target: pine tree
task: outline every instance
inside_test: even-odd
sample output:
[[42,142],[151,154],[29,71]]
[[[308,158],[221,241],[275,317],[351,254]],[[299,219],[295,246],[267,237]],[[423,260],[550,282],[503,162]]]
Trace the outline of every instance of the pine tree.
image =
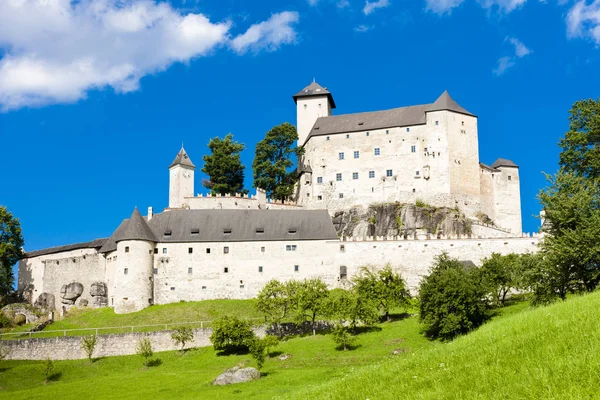
[[210,139],[208,146],[212,153],[203,157],[204,165],[201,171],[209,176],[209,180],[203,183],[206,188],[210,189],[212,194],[231,194],[240,193],[247,194],[248,190],[244,189],[244,168],[240,158],[240,154],[245,148],[244,144],[237,142],[233,140],[233,135],[230,133],[222,139],[218,137]]

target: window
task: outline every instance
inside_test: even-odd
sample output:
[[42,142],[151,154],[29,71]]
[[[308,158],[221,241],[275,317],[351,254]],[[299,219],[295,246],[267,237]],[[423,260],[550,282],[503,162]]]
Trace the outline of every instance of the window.
[[228,267],[224,267],[224,273],[228,273]]
[[157,275],[158,273],[158,268],[154,268],[154,274]]
[[510,182],[512,180],[512,178],[510,175],[507,177]]
[[189,248],[188,249],[188,254],[192,254],[193,252],[193,248],[191,247]]
[[297,247],[296,245],[286,245],[286,251],[296,251]]
[[367,138],[369,136],[369,132],[367,130],[366,134]]
[[347,267],[345,266],[340,266],[340,279],[346,279],[347,277]]
[[321,177],[317,177],[317,182],[318,184],[322,184],[323,180],[323,178]]
[[261,273],[263,272],[263,266],[259,266],[258,268],[258,272]]
[[126,268],[128,267],[124,268],[124,275],[127,275],[128,273],[128,268]]
[[342,175],[341,173],[337,173],[336,176],[336,181],[342,181]]
[[439,125],[439,121],[436,120],[435,123],[436,126]]
[[374,178],[375,176],[375,172],[373,171],[369,171],[369,178]]
[[210,254],[211,250],[210,248],[206,248],[206,254]]
[[343,199],[344,195],[343,197],[343,193],[339,193],[339,198],[342,199]]
[[424,149],[424,152],[427,152],[428,150],[428,149],[426,146]]
[[171,236],[172,232],[171,230],[167,230],[164,232],[164,236]]
[[224,228],[223,233],[226,234],[231,234],[232,230],[231,228]]
[[163,254],[167,254],[167,248],[163,248],[162,251]]
[[229,247],[227,246],[226,245],[223,249],[224,254],[228,254],[229,252]]
[[380,154],[380,148],[374,148],[374,154],[375,156],[379,156]]
[[263,234],[264,232],[264,228],[256,228],[256,233],[259,234]]
[[410,128],[408,126],[406,129],[406,132],[410,132]]
[[265,246],[261,247],[261,252],[263,252],[264,254],[265,250],[265,247],[263,247]]
[[344,153],[342,152],[340,152],[338,156],[339,158],[339,160],[344,160]]
[[411,146],[411,152],[414,153],[416,152],[416,146],[412,145],[414,146]]
[[193,267],[189,267],[188,270],[188,274],[192,274],[193,269],[191,268]]
[[390,169],[386,170],[386,176],[388,177],[392,177],[393,173],[394,172]]
[[358,151],[354,151],[354,158],[357,159],[359,158],[360,154],[360,152]]
[[386,135],[389,134],[389,130],[386,130]]
[[158,254],[159,249],[157,248],[154,249],[154,254]]
[[317,198],[318,200],[322,200],[322,195],[318,195]]
[[297,233],[297,229],[295,228],[289,228],[288,231],[289,234],[295,234]]
[[358,172],[354,172],[353,174],[353,178],[354,180],[358,179]]
[[294,267],[294,271],[297,272],[299,272],[299,265],[295,265]]
[[340,252],[345,252],[345,245],[341,244],[343,245],[340,245]]
[[461,122],[462,126],[464,126],[464,121]]
[[330,140],[330,136],[327,136],[326,139],[328,142]]
[[125,249],[125,253],[128,253],[129,251],[129,246],[126,246]]
[[244,285],[240,285],[240,289],[243,289],[244,287]]
[[199,234],[199,229],[197,228],[193,228],[192,230],[191,228],[191,233],[192,235],[196,235]]
[[415,171],[415,175],[418,176],[420,175],[420,171],[416,170],[418,171]]
[[206,286],[202,286],[202,289],[206,289],[207,287]]
[[350,135],[348,134],[346,134],[346,138],[349,139]]

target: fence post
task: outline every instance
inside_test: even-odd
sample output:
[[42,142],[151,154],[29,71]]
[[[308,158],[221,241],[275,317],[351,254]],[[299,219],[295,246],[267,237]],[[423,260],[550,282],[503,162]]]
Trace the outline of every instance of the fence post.
[[202,330],[203,326],[203,321],[200,321],[200,327]]
[[66,334],[66,330],[63,331],[63,336],[66,337],[67,335]]
[[131,331],[133,334],[134,330],[134,326],[131,326]]
[[30,340],[32,337],[32,333],[30,330],[29,335]]

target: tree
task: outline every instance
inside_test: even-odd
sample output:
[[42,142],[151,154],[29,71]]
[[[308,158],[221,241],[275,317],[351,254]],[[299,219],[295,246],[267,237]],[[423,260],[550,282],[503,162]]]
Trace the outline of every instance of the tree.
[[406,283],[399,274],[395,273],[389,264],[382,269],[375,271],[371,268],[367,267],[362,267],[359,274],[353,278],[356,292],[361,296],[378,304],[378,308],[383,312],[386,320],[390,321],[389,312],[392,307],[399,307],[408,305],[410,298],[410,294],[406,287]]
[[209,176],[209,180],[202,183],[214,194],[231,194],[240,193],[247,194],[248,190],[244,189],[244,168],[240,158],[240,154],[245,148],[244,144],[233,141],[233,136],[230,132],[224,139],[217,137],[210,139],[208,146],[212,153],[203,157],[204,165],[201,171]]
[[151,342],[149,338],[141,338],[136,348],[136,353],[141,356],[142,356],[143,360],[143,364],[147,369],[151,364],[151,358],[154,354]]
[[24,242],[21,231],[19,220],[12,215],[5,206],[0,206],[0,296],[4,296],[13,291],[12,287],[14,279],[12,268],[18,261],[24,257],[22,249]]
[[349,328],[345,326],[341,325],[337,325],[331,332],[333,341],[345,351],[350,346],[354,343],[355,337],[351,333]]
[[575,102],[569,112],[569,117],[570,125],[569,130],[560,141],[559,144],[562,150],[560,154],[559,163],[563,169],[576,175],[594,179],[600,178],[600,100],[587,99]]
[[97,344],[97,339],[96,335],[92,334],[93,335],[86,335],[82,336],[80,345],[86,354],[90,363],[92,363],[93,359],[92,357],[94,351]]
[[292,157],[297,157],[302,154],[302,149],[295,146],[298,136],[295,126],[288,123],[284,123],[276,126],[266,133],[265,138],[257,144],[255,156],[253,163],[254,177],[254,187],[264,189],[268,197],[282,201],[292,196],[297,178],[297,174],[296,170],[292,168],[294,164]]
[[314,336],[316,333],[316,319],[318,315],[323,315],[324,313],[325,302],[328,295],[328,290],[327,286],[322,280],[315,278],[306,280],[299,283],[297,290],[295,303],[296,307],[296,318],[298,322],[304,322],[308,316],[310,320]]
[[193,341],[194,337],[193,331],[190,327],[184,326],[177,327],[171,332],[171,337],[176,346],[180,346],[180,353],[184,353],[185,344],[189,342]]
[[267,356],[270,356],[270,350],[278,345],[280,341],[278,337],[273,335],[265,335],[265,336],[262,340],[265,347],[266,352]]
[[51,358],[47,357],[42,363],[39,367],[41,371],[44,376],[44,384],[47,384],[51,374],[54,369],[54,364]]
[[251,325],[250,321],[242,320],[234,316],[225,316],[218,319],[214,322],[213,332],[210,338],[212,344],[215,350],[222,350],[228,352],[237,352],[248,349],[256,337]]
[[336,326],[344,326],[348,325],[350,329],[355,329],[360,322],[365,325],[369,325],[375,322],[378,318],[377,305],[371,300],[360,296],[355,292],[337,288],[330,291],[324,307],[327,318]]
[[435,258],[430,274],[421,281],[419,293],[420,301],[420,320],[424,325],[424,331],[427,336],[444,340],[449,340],[460,334],[464,334],[485,322],[490,316],[486,285],[482,281],[480,271],[474,266],[466,266],[457,259],[451,258],[445,252]]
[[294,308],[296,299],[295,295],[299,284],[295,281],[290,281],[283,283],[277,280],[270,280],[257,295],[256,310],[264,315],[266,322],[273,324],[279,337],[282,337],[281,323],[289,314]]
[[512,289],[517,289],[521,287],[521,279],[522,275],[521,260],[520,256],[516,254],[501,255],[498,253],[493,253],[490,257],[484,259],[481,268],[482,279],[492,292],[496,304],[504,305],[508,292]]
[[257,366],[260,371],[264,363],[265,359],[265,349],[266,347],[264,341],[256,338],[250,343],[249,350],[251,355],[255,360],[257,362]]

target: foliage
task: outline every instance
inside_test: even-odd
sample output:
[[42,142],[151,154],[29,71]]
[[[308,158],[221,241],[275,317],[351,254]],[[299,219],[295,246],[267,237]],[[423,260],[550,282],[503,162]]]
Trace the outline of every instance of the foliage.
[[5,313],[1,312],[0,313],[0,328],[12,328],[14,325],[14,320],[6,315]]
[[249,351],[251,355],[257,363],[257,368],[260,369],[262,368],[265,361],[265,351],[266,347],[264,341],[256,338],[250,342]]
[[330,321],[337,325],[349,325],[350,329],[355,329],[358,324],[371,325],[375,323],[378,319],[377,304],[370,299],[360,296],[355,292],[337,288],[330,291],[327,299],[325,303],[325,313]]
[[212,344],[215,350],[222,350],[232,352],[248,349],[255,337],[256,336],[252,328],[250,321],[244,320],[234,316],[223,316],[214,322],[213,332],[210,338]]
[[54,369],[54,363],[50,357],[48,357],[40,364],[39,365],[39,369],[43,375],[44,377],[44,384],[47,384],[48,380]]
[[277,280],[270,280],[258,294],[256,302],[256,310],[264,316],[266,322],[274,325],[279,337],[282,337],[281,325],[282,321],[295,309],[296,296],[295,295],[298,288],[298,282],[294,281],[290,281],[283,283]]
[[254,187],[264,189],[268,197],[282,201],[292,196],[297,178],[297,174],[296,170],[292,168],[294,164],[292,157],[299,157],[302,153],[302,148],[295,147],[298,139],[298,135],[295,127],[287,122],[272,128],[267,132],[265,138],[257,144],[255,156],[253,163],[254,177]]
[[9,351],[3,344],[1,340],[0,341],[0,361],[4,359],[9,355]]
[[430,205],[422,200],[421,199],[417,199],[415,203],[415,206],[419,208],[430,208]]
[[143,364],[145,367],[149,367],[151,363],[151,358],[154,354],[151,342],[149,338],[142,338],[138,343],[136,350],[136,354],[140,355],[144,359]]
[[174,328],[171,334],[171,338],[176,346],[180,346],[180,352],[183,352],[185,347],[186,343],[193,341],[194,337],[193,331],[190,327],[186,326],[183,326]]
[[569,130],[560,141],[559,144],[562,150],[560,154],[559,163],[564,170],[578,176],[584,177],[592,180],[596,180],[600,178],[600,100],[587,99],[575,102],[569,112],[569,119],[570,123]]
[[490,257],[484,259],[480,270],[484,282],[492,293],[496,304],[504,305],[508,292],[512,289],[520,289],[523,285],[523,270],[521,262],[521,257],[517,254],[500,255],[499,253],[493,253]]
[[202,184],[214,194],[229,194],[242,193],[247,194],[248,190],[243,189],[244,183],[244,170],[245,168],[241,162],[240,154],[245,148],[244,144],[239,143],[233,140],[233,135],[230,133],[223,138],[215,137],[209,140],[208,146],[212,153],[203,157],[204,165],[202,170],[210,179]]
[[410,295],[405,282],[400,275],[393,271],[392,267],[388,264],[382,269],[376,271],[372,268],[366,267],[361,268],[359,275],[353,277],[357,294],[362,297],[377,304],[379,310],[383,312],[386,320],[390,320],[389,313],[390,309],[394,307],[406,307],[409,303]]
[[481,273],[477,268],[464,265],[459,260],[450,257],[445,252],[435,258],[430,274],[421,281],[419,293],[420,301],[420,320],[424,325],[424,330],[427,336],[444,340],[449,340],[460,334],[466,333],[480,325],[490,317],[489,305],[486,299],[487,289],[481,278]]
[[93,335],[88,335],[82,336],[80,346],[83,349],[87,356],[90,363],[92,363],[93,359],[92,356],[97,344],[97,339],[96,335],[92,334]]
[[266,354],[268,356],[270,356],[270,350],[275,347],[279,345],[280,341],[278,337],[273,335],[265,335],[262,340],[263,343],[265,348]]
[[0,206],[0,296],[4,296],[11,292],[14,278],[12,268],[18,261],[24,257],[22,249],[24,242],[21,231],[19,220],[10,213],[5,206]]
[[355,337],[351,333],[348,327],[342,325],[338,325],[331,331],[332,338],[337,345],[345,351],[350,346],[354,343]]
[[320,279],[314,278],[312,279],[306,279],[298,284],[295,295],[296,299],[292,302],[295,306],[296,316],[296,321],[301,323],[305,321],[307,317],[310,319],[314,336],[316,333],[316,329],[315,325],[317,316],[324,315],[325,302],[328,295],[328,289],[326,284]]

